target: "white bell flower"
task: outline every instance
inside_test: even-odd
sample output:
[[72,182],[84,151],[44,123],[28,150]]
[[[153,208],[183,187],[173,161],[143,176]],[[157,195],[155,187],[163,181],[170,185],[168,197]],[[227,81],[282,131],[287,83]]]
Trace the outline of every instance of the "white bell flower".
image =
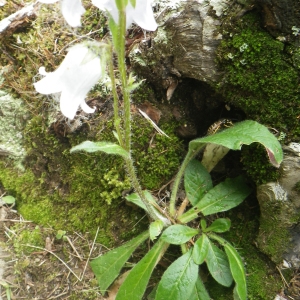
[[60,1],[61,3],[61,10],[64,17],[68,24],[73,27],[77,27],[81,26],[81,17],[83,13],[84,15],[85,10],[83,6],[82,5],[81,0],[38,0],[38,2],[48,4],[54,3]]
[[44,66],[40,68],[39,73],[46,76],[34,84],[36,91],[42,94],[48,95],[50,94],[61,93],[60,98],[60,108],[63,115],[70,119],[73,119],[79,106],[80,106],[85,113],[93,113],[95,109],[88,106],[85,101],[86,96],[92,87],[96,84],[103,74],[103,69],[101,65],[100,56],[93,50],[96,46],[90,43],[91,44],[81,44],[71,47],[61,65],[53,72],[46,73]]
[[[151,4],[152,0],[136,0],[136,4],[134,8],[129,0],[126,9],[126,28],[129,28],[133,22],[142,28],[149,31],[155,31],[157,28],[157,24],[154,17]],[[118,25],[119,17],[117,6],[114,0],[92,0],[92,3],[101,10],[107,11]]]

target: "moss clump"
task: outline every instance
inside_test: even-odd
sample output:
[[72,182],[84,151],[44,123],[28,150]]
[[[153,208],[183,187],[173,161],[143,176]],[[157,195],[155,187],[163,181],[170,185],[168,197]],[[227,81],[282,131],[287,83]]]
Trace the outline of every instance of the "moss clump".
[[242,162],[246,171],[248,176],[258,185],[270,182],[276,181],[279,177],[279,170],[270,164],[267,154],[266,149],[262,145],[258,144],[252,144],[242,148]]
[[224,38],[218,50],[218,58],[220,65],[224,71],[223,81],[217,87],[228,102],[241,109],[246,113],[247,117],[255,120],[268,126],[276,128],[279,131],[286,132],[288,139],[299,140],[300,128],[300,124],[297,116],[300,116],[300,101],[299,94],[300,88],[298,71],[289,63],[290,57],[285,51],[285,45],[281,42],[273,38],[260,27],[260,21],[258,16],[253,13],[244,16],[241,20],[236,23],[234,28],[227,28],[227,33],[224,34]]
[[[286,134],[285,142],[292,140],[295,141],[299,140],[300,128],[300,123],[298,117],[300,115],[299,76],[297,68],[292,65],[290,55],[285,49],[285,45],[272,37],[265,31],[261,28],[259,17],[254,12],[246,15],[240,20],[235,23],[235,28],[228,26],[224,30],[224,37],[218,50],[218,59],[220,66],[224,71],[224,76],[222,82],[218,84],[217,89],[224,96],[226,101],[234,106],[242,109],[246,113],[246,118],[253,119],[269,127],[276,129],[282,136]],[[245,168],[252,179],[258,184],[276,180],[278,177],[278,172],[269,163],[265,153],[262,147],[255,145],[243,149],[242,158]]]
[[172,178],[179,166],[183,151],[183,147],[182,143],[174,134],[176,124],[164,125],[160,127],[164,132],[170,136],[170,138],[156,133],[151,125],[146,120],[139,118],[138,122],[133,125],[134,139],[133,156],[136,162],[137,170],[138,175],[141,181],[142,186],[148,189],[157,189]]

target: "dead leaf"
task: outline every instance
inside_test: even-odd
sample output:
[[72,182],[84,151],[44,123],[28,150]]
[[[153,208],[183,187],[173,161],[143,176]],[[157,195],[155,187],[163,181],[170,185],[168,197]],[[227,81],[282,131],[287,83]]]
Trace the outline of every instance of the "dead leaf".
[[131,270],[128,270],[128,271],[119,276],[111,286],[108,292],[108,298],[105,299],[107,300],[115,300],[117,294],[120,287],[123,283],[126,278]]

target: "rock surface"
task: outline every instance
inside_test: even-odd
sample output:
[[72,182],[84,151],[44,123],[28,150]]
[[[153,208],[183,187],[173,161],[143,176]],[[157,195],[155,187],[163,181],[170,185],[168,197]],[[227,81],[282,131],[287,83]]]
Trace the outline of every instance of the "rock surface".
[[235,1],[212,0],[208,1],[195,0],[193,1],[156,1],[156,19],[159,25],[158,29],[149,39],[143,39],[132,47],[129,54],[131,64],[138,73],[156,86],[162,87],[168,90],[167,97],[169,99],[171,95],[181,77],[186,77],[196,79],[207,83],[219,81],[222,73],[218,70],[216,60],[216,50],[222,38],[220,32],[220,28],[223,18],[227,18],[229,13],[236,17],[242,14],[247,10],[246,6]]
[[279,263],[285,260],[291,267],[300,268],[300,226],[299,222],[300,202],[300,190],[299,186],[300,172],[300,154],[299,147],[295,147],[300,144],[291,143],[288,147],[284,147],[285,153],[285,157],[280,168],[281,172],[281,176],[278,182],[273,182],[261,185],[257,190],[257,197],[260,204],[261,213],[260,222],[260,227],[258,239],[258,245],[262,251],[269,255],[275,263]]

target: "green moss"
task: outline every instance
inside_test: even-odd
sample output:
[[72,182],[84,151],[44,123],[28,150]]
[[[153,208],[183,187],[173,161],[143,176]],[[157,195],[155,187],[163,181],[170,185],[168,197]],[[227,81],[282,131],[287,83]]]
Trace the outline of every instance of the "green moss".
[[279,170],[270,164],[267,154],[266,149],[262,145],[258,144],[252,144],[242,148],[242,161],[244,168],[246,171],[248,176],[258,185],[265,183],[270,182],[276,181],[279,177]]
[[[30,254],[30,253],[38,251],[36,247],[41,247],[43,248],[45,243],[44,239],[43,239],[41,230],[39,226],[37,226],[34,228],[23,229],[24,224],[17,224],[11,228],[11,231],[15,232],[15,235],[13,239],[13,244],[16,255],[21,257],[21,256]],[[34,247],[29,247],[32,246]]]
[[260,18],[253,13],[246,15],[237,23],[235,27],[227,28],[227,33],[224,34],[224,38],[218,51],[218,59],[222,68],[225,72],[222,82],[218,85],[218,89],[224,96],[227,101],[245,112],[248,118],[256,120],[268,126],[273,127],[280,131],[287,133],[288,140],[299,140],[300,124],[297,117],[300,113],[299,82],[298,70],[290,63],[290,55],[285,51],[283,43],[275,39],[260,27]]
[[[260,18],[254,13],[248,13],[233,26],[224,28],[224,37],[218,50],[217,56],[220,66],[224,71],[224,76],[216,88],[225,97],[225,101],[243,110],[247,119],[253,119],[269,127],[278,130],[280,136],[286,136],[284,142],[299,140],[300,124],[298,117],[300,115],[299,76],[297,67],[293,66],[291,52],[285,49],[285,44],[273,38],[260,25]],[[263,148],[256,145],[243,148],[242,157],[245,168],[249,176],[258,184],[278,179],[278,172],[269,163]]]

